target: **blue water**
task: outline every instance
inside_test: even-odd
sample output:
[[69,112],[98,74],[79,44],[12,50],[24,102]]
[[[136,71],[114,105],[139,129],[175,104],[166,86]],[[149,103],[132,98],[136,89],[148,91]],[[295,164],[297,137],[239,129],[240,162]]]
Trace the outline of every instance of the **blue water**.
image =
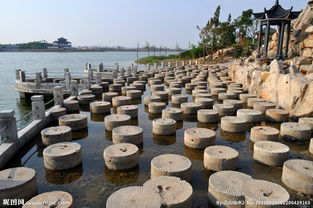
[[[18,92],[14,91],[15,77],[15,70],[20,69],[27,72],[27,77],[35,77],[34,72],[41,72],[44,67],[48,69],[49,76],[62,76],[65,68],[69,68],[70,72],[74,73],[74,75],[80,74],[83,70],[86,63],[90,63],[95,68],[99,63],[103,63],[105,67],[113,67],[117,62],[121,67],[126,67],[133,63],[137,58],[137,52],[74,52],[70,53],[50,52],[43,52],[45,53],[37,52],[2,52],[0,55],[0,110],[15,110],[17,120],[23,120],[17,123],[19,127],[26,125],[27,118],[23,119],[26,114],[31,111],[29,101],[20,99]],[[148,55],[148,54],[144,52],[139,53],[139,59]]]

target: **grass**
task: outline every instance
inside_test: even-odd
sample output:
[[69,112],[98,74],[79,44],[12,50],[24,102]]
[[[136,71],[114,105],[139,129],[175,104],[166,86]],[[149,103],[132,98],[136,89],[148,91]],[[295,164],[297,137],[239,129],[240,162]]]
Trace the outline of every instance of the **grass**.
[[174,59],[178,59],[179,57],[179,55],[169,55],[167,56],[152,56],[141,58],[137,61],[137,63],[142,64],[149,64],[158,63],[164,60]]

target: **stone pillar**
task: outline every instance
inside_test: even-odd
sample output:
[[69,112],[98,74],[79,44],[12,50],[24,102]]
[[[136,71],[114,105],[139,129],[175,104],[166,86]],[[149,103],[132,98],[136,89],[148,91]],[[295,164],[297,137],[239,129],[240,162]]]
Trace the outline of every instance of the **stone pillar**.
[[20,73],[21,69],[17,69],[15,70],[16,76],[16,80],[20,80]]
[[96,84],[100,86],[101,84],[101,73],[100,72],[96,72]]
[[102,72],[103,70],[103,63],[101,63],[98,65],[97,72]]
[[92,75],[92,70],[90,69],[88,69],[88,73],[86,81],[86,88],[89,89],[90,89],[91,85]]
[[[4,110],[0,111],[0,133],[2,142],[8,143],[17,141],[18,137],[17,130],[16,120],[14,116],[15,113],[14,110]],[[3,141],[4,140],[6,141]]]
[[285,57],[283,58],[288,58],[289,45],[290,37],[291,28],[290,21],[287,25],[287,37],[286,42],[285,53]]
[[265,33],[264,48],[264,58],[268,58],[268,51],[269,41],[270,29],[270,25],[269,21],[267,21],[266,30],[265,28]]
[[42,95],[36,95],[31,97],[32,102],[32,106],[33,120],[36,120],[45,118],[45,106],[44,102],[43,97]]
[[259,58],[261,54],[259,53],[261,53],[261,49],[263,37],[263,25],[260,21],[259,23],[260,24],[259,31],[260,29],[258,36],[258,56]]
[[42,80],[41,72],[36,72],[36,78],[35,82],[36,84],[36,88],[40,88],[40,87]]
[[78,96],[78,81],[76,80],[72,80],[71,83],[70,90],[71,96]]
[[66,90],[70,90],[70,85],[71,77],[71,73],[69,72],[65,72],[64,76],[65,80],[65,84]]
[[189,65],[192,65],[192,60],[189,60]]
[[164,62],[162,60],[161,64],[161,68],[164,68]]
[[47,68],[43,68],[43,73],[42,71],[43,76],[43,80],[44,78],[46,80],[48,77],[48,73]]
[[[121,68],[120,72],[120,76],[124,77],[125,73],[125,69],[123,68]],[[130,67],[129,66],[129,68],[130,68]]]
[[19,73],[19,77],[21,82],[26,82],[26,78],[25,71],[20,71]]
[[182,64],[183,68],[185,65],[185,61],[183,59]]
[[136,65],[133,71],[133,76],[136,77],[137,76],[137,72],[138,66]]
[[87,64],[87,70],[88,70],[92,68],[91,64]]
[[85,70],[88,70],[88,63],[85,63]]
[[175,66],[178,67],[178,61],[175,61]]
[[157,63],[154,63],[154,68],[157,69]]
[[57,86],[53,88],[54,104],[55,105],[63,105],[63,95],[62,86]]
[[147,64],[148,70],[149,72],[151,68],[151,67],[150,63]]
[[196,60],[195,63],[195,65],[198,65],[198,60]]
[[171,66],[171,62],[169,60],[168,64],[168,68],[172,67]]
[[277,58],[278,59],[280,60],[283,59],[283,48],[285,29],[285,24],[286,23],[282,22],[282,25],[279,26],[279,34],[278,43]]

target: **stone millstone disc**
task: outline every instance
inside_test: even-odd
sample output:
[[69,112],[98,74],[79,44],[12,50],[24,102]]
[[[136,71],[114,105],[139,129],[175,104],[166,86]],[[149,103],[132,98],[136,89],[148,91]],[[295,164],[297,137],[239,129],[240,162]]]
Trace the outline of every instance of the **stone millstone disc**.
[[54,191],[52,192],[48,192],[40,194],[34,197],[28,201],[26,203],[22,208],[53,208],[51,207],[60,208],[73,208],[73,199],[72,195],[66,192],[60,191]]
[[212,130],[204,128],[191,128],[184,131],[184,144],[189,147],[199,149],[204,149],[208,146],[216,144],[215,143],[216,133]]
[[264,208],[277,207],[277,205],[271,205],[266,203],[288,202],[290,196],[288,192],[281,186],[277,184],[267,181],[250,179],[252,180],[249,180],[245,181],[242,187],[242,191],[245,198],[246,205],[244,206],[247,208]]
[[3,199],[22,199],[27,200],[34,196],[35,195],[37,191],[36,180],[36,173],[34,169],[23,167],[19,167],[15,168],[11,168],[0,171],[0,199],[2,204]]
[[128,143],[117,143],[119,144],[114,144],[109,146],[104,149],[103,156],[107,167],[112,170],[123,170],[132,168],[138,165],[139,151],[138,147],[136,145]]
[[285,184],[292,189],[296,191],[304,193],[304,194],[313,195],[313,163],[312,161],[296,159],[292,159],[285,162],[283,166],[282,180],[284,184]]
[[215,146],[211,146],[206,148],[204,152],[204,160],[203,160],[205,168],[209,170],[219,171],[226,170],[232,170],[236,169],[238,160],[239,154],[236,150],[230,147],[217,145]]
[[151,187],[147,187],[132,186],[130,187],[123,188],[111,194],[108,198],[106,203],[106,207],[109,208],[161,208],[162,203],[162,199],[160,195],[154,191]]
[[47,169],[52,170],[64,170],[72,168],[76,166],[82,162],[82,156],[81,158],[82,150],[81,145],[77,143],[71,142],[61,142],[63,143],[59,143],[51,145],[44,149],[43,154],[44,161],[44,165]]
[[266,126],[256,126],[252,128],[251,127],[250,140],[254,142],[263,141],[275,141],[279,139],[279,135],[280,131],[275,128]]
[[65,115],[60,117],[59,120],[59,125],[62,126],[68,126],[73,130],[71,131],[76,131],[81,130],[87,128],[87,115],[83,114],[72,114],[68,115]]
[[259,141],[254,144],[254,150],[253,159],[270,166],[282,166],[285,161],[288,160],[289,151],[289,147],[288,146],[278,142],[266,141]]
[[128,125],[130,125],[131,121],[131,116],[122,114],[113,114],[106,116],[104,119],[105,126],[106,130],[111,131],[115,128],[119,126]]
[[176,177],[166,176],[159,176],[161,177],[153,178],[149,180],[143,184],[143,187],[149,187],[156,191],[158,193],[159,193],[162,199],[162,205],[167,208],[174,207],[179,207],[183,208],[192,207],[192,197],[193,189],[191,185],[187,182]]
[[192,165],[191,161],[187,158],[183,156],[174,154],[164,154],[156,157],[152,159],[151,164],[151,178],[159,177],[160,176],[173,176],[178,177],[184,180],[189,181],[191,176],[191,165]]
[[114,128],[112,132],[112,139],[113,143],[124,143],[141,144],[143,141],[143,129],[140,127],[136,126],[126,125],[127,126],[122,126]]
[[43,144],[48,145],[57,143],[62,142],[71,142],[72,140],[72,132],[70,127],[66,126],[54,126],[56,127],[51,127],[43,129],[41,132],[42,140]]
[[311,127],[305,124],[298,123],[294,122],[286,122],[281,124],[280,135],[284,138],[295,140],[309,140],[311,137]]
[[[242,186],[245,181],[252,179],[252,177],[246,174],[240,172],[234,171],[220,171],[211,175],[209,179],[209,185],[208,189],[209,193],[209,197],[212,201],[212,203],[216,204],[216,201],[220,201],[221,203],[229,201],[244,201],[244,197],[242,191]],[[233,206],[236,207],[241,207],[239,206]]]

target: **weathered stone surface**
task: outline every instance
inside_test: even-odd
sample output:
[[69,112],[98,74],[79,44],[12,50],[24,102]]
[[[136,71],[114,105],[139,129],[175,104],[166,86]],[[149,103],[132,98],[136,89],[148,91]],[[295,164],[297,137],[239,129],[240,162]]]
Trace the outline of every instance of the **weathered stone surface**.
[[207,147],[215,144],[216,133],[212,130],[204,128],[191,128],[184,131],[184,144],[189,147],[197,149],[204,149]]
[[239,154],[235,149],[225,146],[210,146],[205,149],[204,154],[204,158],[203,163],[204,161],[204,167],[208,170],[218,171],[227,170],[236,170]]
[[50,208],[54,206],[56,206],[59,208],[73,208],[73,199],[72,195],[66,192],[60,191],[53,191],[51,192],[46,192],[38,195],[32,198],[24,204],[22,208]]
[[61,142],[71,142],[72,140],[72,132],[70,127],[66,126],[54,126],[56,127],[52,127],[46,128],[41,131],[41,135],[43,144],[48,145],[49,145]]

